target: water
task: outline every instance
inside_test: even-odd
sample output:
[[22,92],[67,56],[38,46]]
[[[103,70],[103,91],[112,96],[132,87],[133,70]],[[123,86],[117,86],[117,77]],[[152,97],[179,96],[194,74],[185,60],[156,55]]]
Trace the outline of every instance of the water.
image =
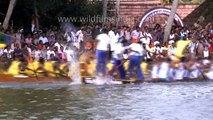
[[69,23],[62,23],[61,26],[61,30],[62,28],[65,32],[66,35],[68,33],[66,32],[71,32],[71,41],[65,45],[65,50],[68,58],[69,66],[70,66],[69,69],[71,76],[72,81],[71,85],[81,84],[80,72],[79,67],[79,59],[78,57],[79,47],[76,35],[75,36],[76,29],[73,24]]
[[65,83],[55,84],[41,84],[28,83],[22,84],[18,83],[2,84],[0,86],[0,119],[12,119],[31,120],[35,119],[48,120],[63,120],[67,119],[78,120],[212,120],[213,116],[213,82],[194,82],[185,83],[181,82],[179,83],[147,83],[135,85],[128,84],[126,85],[107,85],[103,86],[85,85],[80,85],[70,86]]

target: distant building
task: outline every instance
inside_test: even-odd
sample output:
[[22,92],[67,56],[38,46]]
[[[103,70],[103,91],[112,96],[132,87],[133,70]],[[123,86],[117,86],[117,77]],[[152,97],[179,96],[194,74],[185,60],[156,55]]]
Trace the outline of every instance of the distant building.
[[[171,8],[171,4],[172,0],[120,0],[120,23],[121,25],[125,25],[134,26],[139,24],[141,19],[145,13],[151,10],[152,9],[160,7]],[[201,5],[199,4],[206,0],[198,0],[196,4],[192,3],[191,5],[190,0],[181,0],[180,4],[177,11],[177,14],[183,19],[186,17],[193,11]],[[107,12],[109,17],[114,17],[115,15],[115,4],[116,0],[108,0],[108,12]],[[160,24],[166,24],[162,22],[163,21],[165,22],[167,19],[168,18],[162,15],[158,15],[160,16],[154,17],[150,20],[150,23],[155,24],[161,22]],[[98,1],[96,0],[89,0],[92,1]],[[195,19],[193,22],[196,21]],[[192,0],[194,1],[196,0]],[[210,0],[207,0],[208,1]]]

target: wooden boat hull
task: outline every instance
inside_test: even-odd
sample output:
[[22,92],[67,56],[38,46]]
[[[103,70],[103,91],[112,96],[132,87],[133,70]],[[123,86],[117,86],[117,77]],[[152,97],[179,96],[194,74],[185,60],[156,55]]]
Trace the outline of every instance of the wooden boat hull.
[[3,74],[0,74],[0,80],[1,84],[3,82],[71,82],[71,79],[67,77],[44,77],[28,76],[22,76],[24,75],[15,76]]
[[[189,80],[191,79],[187,80],[176,80],[168,81],[154,80],[148,79],[143,81],[141,80],[135,80],[137,79],[129,80],[124,80],[116,79],[113,81],[119,81],[123,84],[134,84],[149,83],[166,83],[181,82],[202,82],[211,81],[208,79],[194,79],[192,80],[193,79]],[[86,84],[90,84],[91,83],[91,80],[95,80],[95,78],[89,78],[90,80],[89,79],[90,83],[89,81],[88,83],[86,77],[82,82]]]
[[[67,77],[45,77],[37,76],[39,77],[33,76],[22,76],[24,75],[15,76],[4,74],[0,74],[0,83],[9,82],[45,82],[43,83],[48,82],[70,82],[68,83],[72,82],[71,78]],[[171,81],[164,81],[148,80],[143,81],[139,80],[134,80],[136,79],[130,80],[124,80],[116,79],[113,81],[119,81],[123,84],[134,84],[147,82],[151,83],[160,82],[195,82],[210,81],[207,79],[201,79],[187,80]],[[94,80],[95,80],[95,77],[93,76],[89,77],[91,76],[82,76],[82,84],[88,84],[87,79]]]

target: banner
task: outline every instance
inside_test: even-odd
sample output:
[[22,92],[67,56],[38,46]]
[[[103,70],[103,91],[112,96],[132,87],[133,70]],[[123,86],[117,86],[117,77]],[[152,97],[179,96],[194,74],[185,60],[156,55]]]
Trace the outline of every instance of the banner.
[[13,40],[12,41],[12,37],[13,36],[2,33],[0,33],[0,49],[5,48],[7,45],[8,44],[12,42]]
[[[143,27],[144,26],[144,22],[145,23],[155,16],[158,15],[164,15],[169,17],[169,16],[171,12],[171,10],[167,8],[156,8],[152,9],[145,14],[142,18],[140,22],[139,27]],[[180,16],[176,13],[174,17],[174,22],[178,25],[182,26],[183,28],[184,25],[182,21]]]

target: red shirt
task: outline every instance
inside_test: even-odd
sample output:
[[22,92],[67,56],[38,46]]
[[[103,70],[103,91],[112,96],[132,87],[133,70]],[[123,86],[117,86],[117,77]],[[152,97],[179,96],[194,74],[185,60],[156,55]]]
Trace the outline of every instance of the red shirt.
[[211,43],[209,47],[209,52],[213,52],[213,43]]

